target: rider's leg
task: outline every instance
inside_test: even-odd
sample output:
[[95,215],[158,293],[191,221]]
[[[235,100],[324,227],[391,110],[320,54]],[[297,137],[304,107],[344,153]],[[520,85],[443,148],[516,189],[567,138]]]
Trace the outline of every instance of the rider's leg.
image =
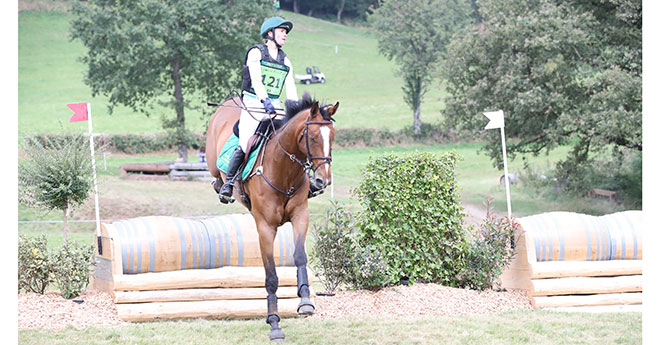
[[219,197],[221,202],[226,203],[232,202],[233,190],[233,184],[236,178],[239,174],[238,169],[244,160],[245,154],[241,148],[237,147],[233,153],[229,163],[227,175],[227,179],[220,189]]
[[[247,111],[243,110],[241,113],[239,125],[239,145],[233,153],[229,163],[226,180],[220,189],[219,196],[221,202],[226,203],[233,202],[233,188],[235,179],[240,175],[239,168],[244,159],[247,148],[247,142],[249,138],[254,132],[259,122],[254,119]],[[252,106],[248,104],[247,100],[245,105]]]

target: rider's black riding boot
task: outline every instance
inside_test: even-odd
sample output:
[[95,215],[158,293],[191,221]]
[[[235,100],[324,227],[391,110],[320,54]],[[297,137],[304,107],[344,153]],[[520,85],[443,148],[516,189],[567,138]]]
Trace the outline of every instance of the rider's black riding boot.
[[233,185],[234,181],[238,174],[238,169],[244,160],[245,154],[239,146],[233,153],[229,163],[226,182],[221,186],[219,194],[219,198],[221,202],[226,204],[234,201],[233,197]]

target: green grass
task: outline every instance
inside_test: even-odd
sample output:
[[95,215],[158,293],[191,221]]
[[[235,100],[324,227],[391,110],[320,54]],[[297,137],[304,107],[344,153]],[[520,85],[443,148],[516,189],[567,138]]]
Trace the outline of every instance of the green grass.
[[[184,181],[144,181],[126,180],[119,178],[120,165],[133,162],[155,162],[172,161],[176,159],[176,152],[161,152],[139,155],[107,154],[105,164],[101,154],[97,159],[100,217],[105,220],[114,220],[153,215],[165,215],[183,217],[192,217],[248,212],[241,204],[221,205],[209,182]],[[503,171],[495,169],[485,155],[477,154],[479,143],[358,149],[333,149],[333,177],[334,199],[345,204],[352,210],[359,210],[359,203],[350,191],[361,182],[361,170],[372,156],[391,152],[402,154],[418,151],[438,153],[455,150],[465,158],[457,164],[457,179],[461,192],[463,204],[481,207],[485,196],[493,197],[495,209],[499,214],[507,214],[505,189],[497,183]],[[621,206],[611,203],[557,195],[540,195],[520,184],[511,185],[512,211],[518,217],[550,211],[568,211],[598,214],[612,213],[621,210]],[[55,247],[62,242],[62,223],[19,223],[19,234],[34,235],[46,235]],[[58,211],[49,212],[29,209],[19,204],[18,221],[61,221],[63,215]],[[327,208],[331,206],[332,191],[329,187],[325,194],[310,200],[309,205],[311,225],[319,222]],[[94,222],[76,223],[69,223],[72,238],[91,243],[95,226]],[[549,156],[542,156],[528,159],[529,164],[541,167],[550,166],[565,155],[566,149],[560,148],[551,152]],[[91,196],[82,206],[74,209],[71,215],[72,220],[95,220],[93,200]],[[510,172],[522,174],[522,161],[510,161]]]
[[[642,313],[585,314],[530,311],[519,311],[496,314],[443,317],[389,317],[385,315],[379,317],[359,318],[350,317],[328,320],[309,318],[284,319],[281,324],[285,332],[287,344],[523,344],[642,344]],[[21,330],[18,335],[19,343],[24,344],[180,344],[269,344],[268,327],[262,319],[237,321],[217,320],[199,320],[141,323],[118,328],[89,328],[78,330],[71,327],[60,331],[36,330]]]
[[[60,133],[60,123],[68,128],[87,131],[87,122],[67,123],[72,113],[65,105],[69,103],[88,102],[92,104],[94,129],[95,133],[132,134],[163,132],[160,119],[162,114],[173,114],[173,110],[156,106],[149,117],[122,106],[117,107],[112,114],[107,113],[108,98],[102,95],[92,97],[90,88],[83,83],[88,68],[78,59],[86,54],[86,49],[80,41],[70,41],[69,36],[69,13],[53,11],[21,11],[19,15],[18,40],[19,66],[18,85],[19,111],[18,128],[20,136],[45,133]],[[412,112],[404,102],[401,89],[402,81],[395,75],[396,65],[378,53],[376,40],[366,29],[349,27],[289,12],[279,13],[294,22],[294,29],[288,39],[285,50],[294,64],[294,73],[303,73],[306,66],[318,65],[327,77],[327,83],[306,85],[297,84],[298,94],[306,90],[318,99],[333,103],[339,101],[341,105],[337,117],[337,127],[385,127],[395,130],[412,125]],[[427,94],[422,109],[422,121],[436,123],[441,117],[443,90],[435,85]],[[201,111],[186,110],[186,119],[188,130],[203,132],[214,109],[208,107]],[[201,104],[208,100],[196,100]]]

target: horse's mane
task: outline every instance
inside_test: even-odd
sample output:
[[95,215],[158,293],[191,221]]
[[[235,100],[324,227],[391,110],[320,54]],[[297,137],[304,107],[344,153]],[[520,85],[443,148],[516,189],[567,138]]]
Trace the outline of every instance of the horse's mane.
[[[288,122],[296,115],[304,110],[310,109],[317,99],[313,99],[309,93],[310,92],[305,91],[301,99],[297,101],[291,100],[285,100],[286,114],[286,122]],[[335,120],[328,114],[327,110],[327,106],[320,106],[320,111],[324,119],[324,120],[333,121]]]

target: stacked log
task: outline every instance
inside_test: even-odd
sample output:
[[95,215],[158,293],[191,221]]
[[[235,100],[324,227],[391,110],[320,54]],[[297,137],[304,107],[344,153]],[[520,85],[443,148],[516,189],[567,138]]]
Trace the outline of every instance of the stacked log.
[[207,162],[178,162],[170,165],[170,170],[169,175],[172,180],[183,180],[206,181],[212,181],[215,179],[208,170]]
[[567,212],[554,212],[520,218],[521,231],[518,235],[516,254],[512,263],[501,275],[502,287],[522,289],[526,291],[533,306],[538,308],[571,307],[642,304],[642,211],[627,211],[599,217]]
[[[259,239],[254,220],[250,215],[227,215],[199,220],[157,216],[129,219],[101,225],[102,255],[96,256],[96,268],[90,284],[90,288],[108,292],[113,296],[120,318],[126,321],[147,321],[159,319],[178,319],[199,317],[212,318],[241,318],[266,317],[266,304],[265,275],[259,248]],[[286,222],[278,230],[274,245],[274,256],[279,281],[278,304],[281,317],[296,316],[298,303],[296,268],[293,261],[294,241],[292,225]]]

